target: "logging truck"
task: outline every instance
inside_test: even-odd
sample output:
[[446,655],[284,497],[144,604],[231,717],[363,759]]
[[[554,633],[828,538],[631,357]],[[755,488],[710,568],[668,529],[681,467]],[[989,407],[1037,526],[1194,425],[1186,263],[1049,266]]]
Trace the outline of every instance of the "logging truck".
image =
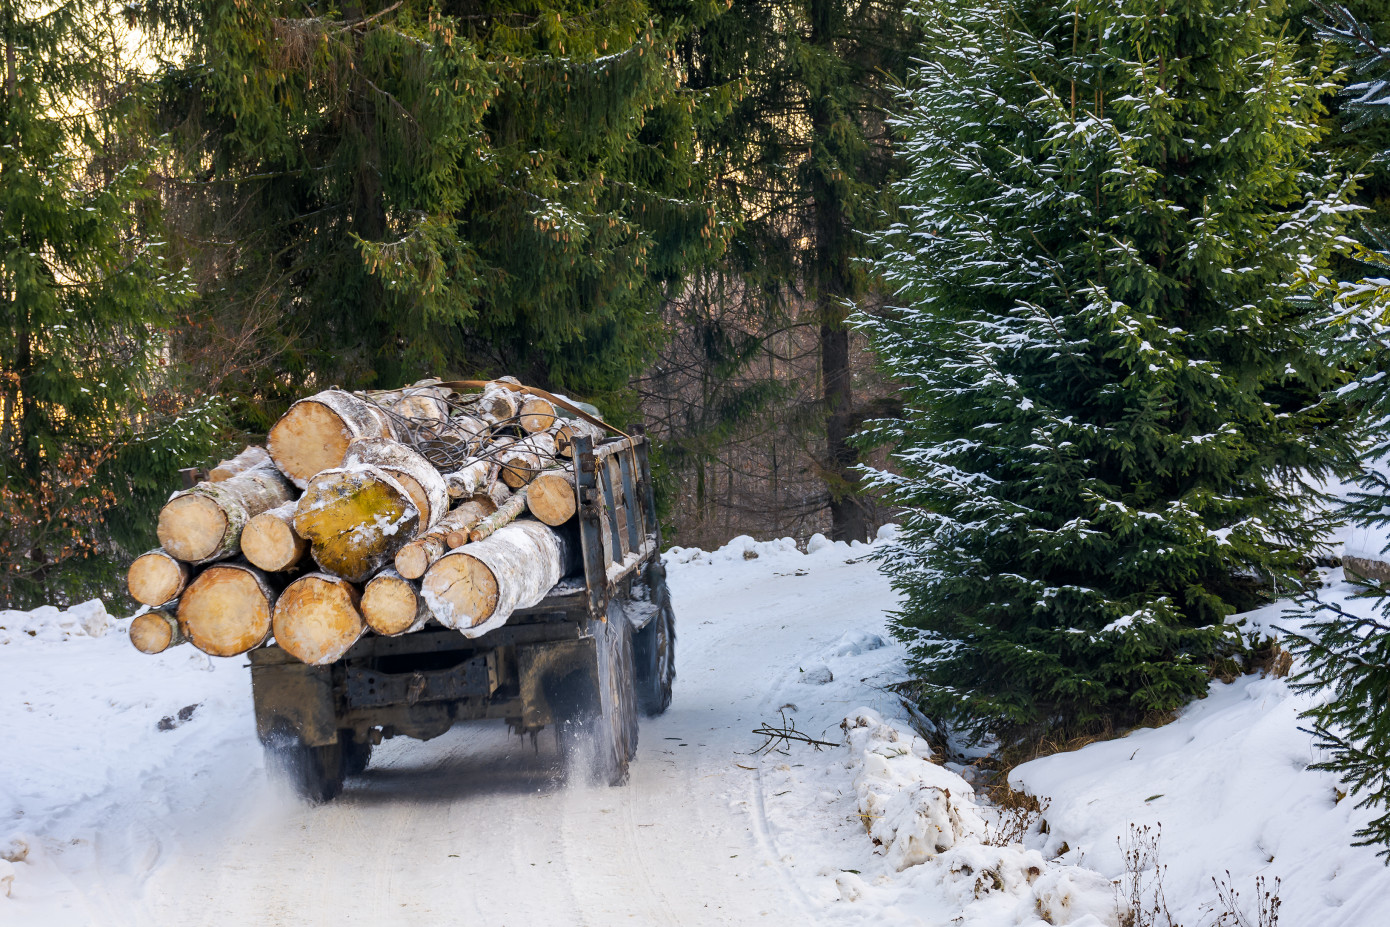
[[[630,436],[605,441],[589,436],[574,437],[572,474],[554,490],[575,513],[547,542],[562,547],[563,574],[536,604],[514,610],[504,624],[472,637],[426,619],[424,608],[412,634],[362,636],[337,658],[316,665],[285,650],[293,644],[281,640],[249,650],[256,725],[271,767],[310,801],[329,801],[341,791],[345,778],[365,769],[374,746],[391,737],[435,738],[465,720],[503,721],[519,735],[553,729],[567,774],[622,784],[637,745],[638,715],[664,712],[672,693],[675,627],[662,564],[646,437],[639,427]],[[347,581],[321,575],[307,595],[358,595]],[[398,573],[382,573],[360,593],[363,603],[376,594],[386,605]],[[443,566],[430,575],[445,577],[433,601],[446,602],[452,582]],[[413,603],[404,623],[416,620]],[[465,570],[468,558],[452,556]]]

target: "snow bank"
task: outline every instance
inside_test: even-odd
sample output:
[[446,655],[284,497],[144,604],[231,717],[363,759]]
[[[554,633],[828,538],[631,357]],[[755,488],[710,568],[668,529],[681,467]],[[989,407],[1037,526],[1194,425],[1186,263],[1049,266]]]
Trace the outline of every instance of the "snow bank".
[[859,811],[871,839],[890,868],[898,872],[921,866],[912,881],[918,885],[933,884],[941,897],[933,911],[945,921],[964,924],[1038,924],[1118,927],[1114,887],[1110,880],[1081,867],[1052,863],[1040,851],[1016,842],[1006,844],[991,835],[991,818],[998,827],[996,814],[976,802],[973,789],[962,777],[932,762],[932,750],[925,741],[866,707],[847,715],[844,724]]
[[32,611],[0,610],[0,646],[25,643],[30,641],[49,642],[67,641],[76,637],[99,638],[115,627],[101,600],[93,599],[64,610],[51,606],[43,606]]
[[[1049,799],[1050,849],[1065,841],[1069,849],[1063,858],[1116,878],[1125,871],[1119,842],[1132,824],[1163,826],[1160,849],[1166,895],[1176,923],[1208,924],[1217,895],[1212,879],[1229,871],[1232,888],[1252,900],[1256,875],[1281,880],[1281,924],[1380,927],[1390,923],[1390,873],[1371,847],[1353,847],[1354,834],[1372,815],[1341,798],[1336,776],[1307,768],[1321,758],[1298,716],[1316,696],[1294,693],[1283,679],[1248,676],[1229,684],[1213,683],[1206,698],[1187,707],[1173,723],[1024,764],[1013,771],[1010,784]],[[1245,616],[1245,628],[1267,632],[1294,623],[1282,602]],[[1327,591],[1353,609],[1367,605],[1349,601],[1352,587],[1340,582]]]

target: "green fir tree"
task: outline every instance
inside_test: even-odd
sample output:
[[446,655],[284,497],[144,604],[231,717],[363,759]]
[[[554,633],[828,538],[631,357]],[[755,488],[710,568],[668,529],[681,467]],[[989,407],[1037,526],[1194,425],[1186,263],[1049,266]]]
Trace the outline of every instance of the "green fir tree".
[[153,544],[154,517],[170,488],[178,485],[177,469],[204,459],[212,449],[218,416],[208,407],[184,408],[168,365],[165,327],[190,298],[190,282],[172,268],[158,234],[158,197],[149,179],[151,164],[139,73],[123,70],[112,8],[96,0],[49,3],[0,0],[0,383],[0,606],[28,607],[111,591],[130,557]]
[[871,437],[895,443],[895,468],[873,478],[903,509],[901,537],[882,564],[905,597],[896,624],[911,650],[924,708],[956,724],[1018,738],[1039,733],[1099,730],[1176,708],[1207,691],[1207,664],[1236,639],[1224,618],[1271,595],[1301,588],[1300,566],[1319,538],[1306,513],[1314,491],[1303,484],[1341,465],[1347,448],[1330,404],[1299,401],[1330,383],[1329,363],[1315,351],[1312,303],[1297,298],[1299,282],[1322,272],[1345,224],[1350,182],[1314,172],[1326,82],[1259,5],[1223,0],[1024,3],[942,0],[921,13],[927,36],[921,63],[901,97],[903,148],[912,170],[899,187],[903,220],[879,238],[887,253],[879,268],[899,293],[900,309],[862,323],[904,391],[905,416],[876,424]]

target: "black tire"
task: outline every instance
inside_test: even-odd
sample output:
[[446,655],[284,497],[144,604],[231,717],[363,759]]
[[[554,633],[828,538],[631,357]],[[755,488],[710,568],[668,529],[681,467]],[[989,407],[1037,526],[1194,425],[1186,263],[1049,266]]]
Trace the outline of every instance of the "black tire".
[[636,692],[639,709],[648,717],[662,714],[670,706],[675,675],[675,640],[674,617],[668,604],[664,604],[644,628],[634,636],[634,653],[637,669]]
[[327,746],[308,746],[301,741],[297,733],[282,728],[265,744],[268,769],[273,777],[285,783],[300,797],[313,805],[330,801],[341,793],[347,772],[342,741]]
[[351,731],[343,731],[340,737],[344,755],[343,759],[345,775],[350,776],[359,775],[367,769],[373,750],[373,745],[370,740],[360,741],[354,740]]
[[638,734],[636,700],[633,684],[633,654],[631,629],[622,608],[610,605],[607,622],[593,621],[590,626],[597,643],[597,682],[586,673],[570,676],[552,689],[551,706],[556,715],[556,738],[564,763],[566,777],[617,786],[627,782],[630,761],[635,754]]

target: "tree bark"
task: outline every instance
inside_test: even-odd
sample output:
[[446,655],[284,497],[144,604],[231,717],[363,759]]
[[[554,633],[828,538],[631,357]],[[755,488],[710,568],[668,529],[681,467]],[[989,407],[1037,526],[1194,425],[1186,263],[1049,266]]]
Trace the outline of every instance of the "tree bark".
[[495,383],[489,383],[484,389],[478,405],[483,414],[484,419],[494,424],[515,419],[519,413],[521,404],[521,395]]
[[484,458],[477,458],[467,462],[459,469],[445,475],[445,479],[449,496],[454,499],[470,499],[484,487],[491,467],[491,460]]
[[[497,510],[489,499],[471,500],[462,504],[447,515],[431,530],[403,547],[396,554],[394,560],[396,570],[406,579],[417,579],[424,575],[430,566],[450,549],[467,542],[469,531],[481,520]],[[455,536],[462,536],[458,544],[452,542]]]
[[432,615],[419,592],[419,584],[404,577],[396,570],[388,569],[380,573],[367,584],[361,597],[361,611],[368,626],[376,633],[387,636],[396,636],[420,630],[429,620]]
[[269,636],[275,595],[264,574],[248,565],[229,563],[210,566],[191,582],[179,601],[178,620],[195,647],[213,656],[236,656],[262,645]]
[[222,461],[208,473],[208,482],[222,482],[242,473],[259,468],[274,466],[269,454],[262,446],[248,446],[232,458]]
[[340,467],[352,441],[364,438],[393,438],[391,423],[382,410],[349,393],[339,390],[327,390],[294,403],[272,428],[267,439],[267,448],[275,464],[297,487],[304,488],[320,471]]
[[557,419],[555,406],[547,400],[533,396],[525,396],[519,410],[520,423],[524,431],[528,433],[535,433],[550,430],[555,423]]
[[604,440],[607,434],[602,428],[582,419],[572,419],[564,423],[556,432],[556,452],[560,457],[573,458],[572,444],[575,437],[589,437],[595,446]]
[[352,442],[343,461],[343,467],[350,468],[357,465],[375,466],[391,475],[406,489],[419,513],[417,531],[422,532],[437,523],[448,510],[450,499],[446,480],[433,465],[416,451],[394,441],[383,439],[364,439]]
[[310,573],[289,584],[275,605],[273,625],[276,644],[306,665],[328,665],[340,659],[362,635],[367,626],[360,610],[360,595],[355,586],[341,578],[321,573]]
[[130,566],[127,577],[128,590],[135,600],[143,605],[154,607],[162,606],[176,599],[186,587],[191,576],[191,569],[188,564],[175,558],[162,549],[156,549],[141,555]]
[[203,482],[191,490],[176,494],[160,511],[157,532],[163,549],[183,561],[200,564],[232,556],[238,551],[242,530],[252,517],[281,505],[293,498],[293,490],[281,475],[272,468],[256,468],[217,483]]
[[508,498],[506,502],[498,508],[496,512],[480,521],[469,533],[469,542],[477,542],[484,540],[501,528],[512,522],[525,511],[525,502],[527,490],[523,488]]
[[153,610],[136,616],[132,619],[129,630],[129,637],[132,644],[140,652],[151,655],[157,654],[187,641],[187,637],[174,614],[166,610]]
[[549,526],[558,527],[571,519],[577,511],[577,504],[573,471],[566,469],[552,469],[539,474],[526,488],[526,504],[532,515]]
[[297,507],[297,501],[289,501],[275,508],[259,514],[250,520],[242,532],[240,544],[243,556],[254,565],[266,571],[277,572],[290,569],[300,562],[309,549],[309,542],[294,531],[293,522]]
[[313,556],[322,569],[354,582],[364,582],[394,559],[395,553],[413,538],[419,518],[417,509],[407,490],[393,477],[378,467],[361,466],[323,471],[312,480],[298,503],[294,520],[294,530],[310,542]]
[[562,536],[540,522],[524,519],[505,526],[487,538],[450,552],[432,566],[422,582],[422,594],[436,620],[471,637],[476,637],[503,624],[516,609],[538,604],[570,569],[575,552]]
[[526,485],[537,475],[554,464],[555,456],[555,440],[553,434],[541,431],[511,445],[496,458],[501,465],[501,477],[504,483],[514,490]]

